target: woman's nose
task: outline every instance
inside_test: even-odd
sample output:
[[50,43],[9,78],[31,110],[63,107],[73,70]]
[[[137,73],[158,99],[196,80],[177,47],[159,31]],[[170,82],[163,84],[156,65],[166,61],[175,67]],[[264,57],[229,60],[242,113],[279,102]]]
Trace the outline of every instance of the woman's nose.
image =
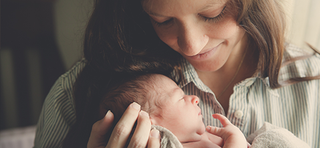
[[199,98],[196,96],[192,96],[191,102],[196,105],[199,103]]
[[187,24],[181,24],[179,28],[179,32],[177,37],[177,41],[181,52],[186,55],[189,56],[193,56],[199,54],[201,51],[209,41],[209,37],[206,34],[205,30],[203,30],[201,26],[196,23],[189,23]]

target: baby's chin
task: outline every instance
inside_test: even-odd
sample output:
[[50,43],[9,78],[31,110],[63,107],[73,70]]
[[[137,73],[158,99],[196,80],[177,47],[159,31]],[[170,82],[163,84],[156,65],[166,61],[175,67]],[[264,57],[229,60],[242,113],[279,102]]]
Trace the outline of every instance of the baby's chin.
[[[181,143],[196,142],[201,140],[203,135],[204,135],[205,131],[205,125],[203,124],[198,126],[200,127],[195,130],[194,129],[192,133],[191,130],[189,134],[183,134],[178,136],[176,135]],[[182,137],[179,137],[180,136]]]
[[202,123],[200,127],[197,131],[196,133],[200,135],[204,134],[206,130],[205,129],[205,125]]

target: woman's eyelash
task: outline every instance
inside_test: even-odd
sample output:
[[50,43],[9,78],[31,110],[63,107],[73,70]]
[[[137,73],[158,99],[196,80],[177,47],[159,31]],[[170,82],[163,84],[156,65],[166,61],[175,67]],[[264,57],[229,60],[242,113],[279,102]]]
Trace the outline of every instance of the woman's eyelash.
[[212,18],[210,18],[202,16],[205,21],[209,21],[218,22],[222,17],[223,19],[224,13],[225,15],[225,10],[226,6],[225,6],[219,15]]
[[[210,18],[202,16],[204,20],[205,21],[209,21],[218,22],[224,15],[226,6],[225,6],[219,15],[212,18]],[[152,19],[155,24],[159,26],[164,26],[170,24],[173,20],[173,18],[172,18],[170,19],[169,19],[165,21],[160,23]]]
[[156,24],[159,26],[167,25],[171,23],[173,19],[172,18],[170,19],[160,23],[156,21],[153,20],[155,23]]

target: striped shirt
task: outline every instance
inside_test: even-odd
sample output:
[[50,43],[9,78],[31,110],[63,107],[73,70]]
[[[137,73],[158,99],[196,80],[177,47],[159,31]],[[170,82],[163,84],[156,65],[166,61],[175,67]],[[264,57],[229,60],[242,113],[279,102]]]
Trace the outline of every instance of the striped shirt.
[[[217,100],[214,93],[200,80],[192,65],[186,62],[183,67],[185,78],[180,86],[188,94],[197,95],[200,99],[199,105],[202,110],[204,125],[221,126],[219,121],[212,118],[211,114],[219,113],[224,115],[243,132],[246,137],[247,137],[262,126],[264,122],[268,122],[274,125],[287,129],[299,138],[307,143],[313,148],[319,148],[320,134],[320,80],[315,80],[302,82],[276,89],[270,89],[268,78],[261,78],[258,74],[242,81],[233,87],[233,93],[230,98],[227,115]],[[61,147],[61,142],[65,137],[69,129],[75,122],[75,111],[72,93],[74,83],[78,75],[85,64],[85,59],[76,64],[73,68],[59,78],[53,86],[44,103],[41,115],[38,123],[35,142],[35,147]],[[297,61],[281,68],[279,78],[280,81],[293,77],[302,77],[320,75],[320,55],[315,55],[306,59]],[[288,45],[283,58],[302,56],[303,54],[302,50],[292,45]]]

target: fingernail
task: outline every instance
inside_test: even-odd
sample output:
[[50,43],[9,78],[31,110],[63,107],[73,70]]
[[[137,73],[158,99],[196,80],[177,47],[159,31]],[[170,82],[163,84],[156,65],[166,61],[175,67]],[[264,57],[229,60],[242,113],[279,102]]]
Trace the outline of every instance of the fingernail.
[[148,113],[142,110],[141,109],[140,115],[145,116],[149,118],[149,117]]
[[112,113],[109,109],[108,111],[105,115],[105,117],[111,117]]
[[150,135],[150,137],[157,138],[161,137],[160,136],[160,132],[156,129],[152,129]]
[[216,114],[212,114],[212,117],[216,119],[216,117],[217,119]]
[[109,110],[108,110],[105,116],[109,116],[111,111]]
[[137,110],[140,110],[140,105],[138,103],[134,102],[131,104],[131,108],[132,107]]
[[210,131],[211,129],[210,125],[209,127],[208,125],[206,128],[206,131]]

